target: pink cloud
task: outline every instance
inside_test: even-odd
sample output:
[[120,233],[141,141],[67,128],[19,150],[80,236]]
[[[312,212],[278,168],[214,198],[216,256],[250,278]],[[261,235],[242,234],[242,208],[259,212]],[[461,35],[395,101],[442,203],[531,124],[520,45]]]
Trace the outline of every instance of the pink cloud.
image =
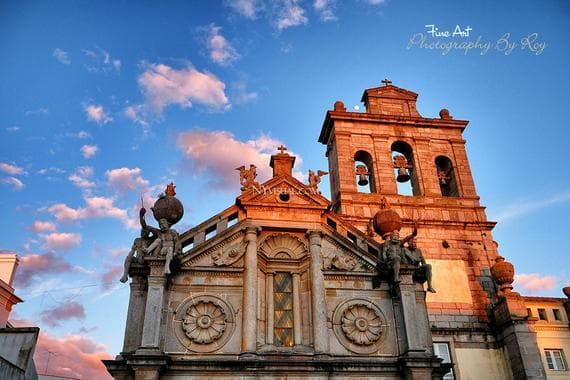
[[99,149],[97,145],[83,145],[80,149],[84,158],[88,159],[94,156],[95,156]]
[[236,51],[221,33],[221,27],[212,24],[209,28],[207,42],[208,48],[210,52],[210,57],[212,60],[214,62],[221,65],[225,65],[233,61],[239,57]]
[[72,174],[68,178],[74,185],[80,188],[85,189],[95,187],[95,183],[88,179],[93,176],[94,172],[93,168],[88,166],[81,166]]
[[163,64],[149,64],[147,69],[138,79],[138,83],[141,88],[147,103],[155,113],[161,114],[165,107],[172,104],[176,104],[184,108],[192,106],[194,102],[216,109],[223,109],[229,107],[229,101],[225,94],[225,84],[212,74],[208,72],[200,72],[191,65],[179,70],[175,69]]
[[98,124],[105,124],[113,120],[104,110],[103,106],[97,105],[89,105],[84,108],[86,113],[87,119],[94,122]]
[[20,167],[16,165],[5,163],[1,162],[3,163],[0,163],[0,171],[1,171],[13,176],[14,175],[25,174],[25,171]]
[[[215,131],[193,130],[179,133],[177,140],[177,146],[191,163],[194,169],[201,173],[207,172],[210,185],[225,189],[234,189],[239,188],[239,173],[235,170],[238,166],[253,164],[257,166],[258,182],[262,183],[271,177],[272,171],[269,165],[271,155],[277,153],[276,149],[282,142],[265,135],[263,135],[256,139],[245,141],[238,140],[230,133],[226,131]],[[301,172],[295,172],[295,177],[302,177]],[[301,165],[302,159],[297,157],[297,164]]]
[[97,380],[112,380],[101,361],[112,358],[104,345],[98,343],[87,337],[76,335],[71,335],[61,338],[56,337],[40,331],[38,342],[34,356],[35,366],[43,372],[46,367],[48,368],[48,374],[55,376]]
[[44,275],[51,274],[59,274],[71,271],[72,267],[68,262],[58,256],[53,252],[48,252],[44,254],[29,254],[22,257],[15,276],[16,287],[27,287],[31,285]]
[[118,283],[119,279],[123,272],[123,264],[117,264],[119,265],[108,266],[105,271],[101,276],[101,280],[102,282],[101,286],[103,290],[108,290]]
[[12,190],[17,191],[18,191],[22,190],[25,186],[23,182],[19,179],[15,177],[6,177],[8,178],[4,178],[0,179],[0,182],[10,186],[12,186]]
[[64,250],[68,250],[78,245],[81,241],[81,235],[78,233],[61,233],[55,232],[41,237],[44,242],[44,247],[51,250],[57,250],[59,249]]
[[67,222],[93,218],[102,218],[106,217],[118,219],[130,228],[132,223],[126,210],[116,207],[112,198],[100,197],[85,197],[84,199],[86,204],[85,207],[73,208],[63,203],[54,204],[47,209],[58,221]]
[[290,27],[297,26],[303,24],[305,24],[309,21],[305,15],[305,10],[299,6],[297,0],[285,0],[276,23],[277,29],[281,31]]
[[41,319],[43,323],[51,327],[56,327],[61,326],[61,322],[71,320],[69,319],[85,320],[86,316],[84,306],[76,302],[70,302],[70,303],[59,305],[54,308],[45,310],[41,312]]
[[255,19],[257,14],[261,7],[260,0],[228,0],[226,3],[238,13],[245,17],[249,19]]
[[107,170],[105,174],[107,178],[109,186],[118,191],[122,193],[126,192],[128,190],[132,190],[149,187],[149,182],[141,176],[142,171],[140,168],[136,167],[132,169],[124,167],[110,170]]
[[54,223],[46,221],[41,221],[37,220],[39,221],[34,221],[30,228],[32,232],[52,232],[56,230],[56,227]]
[[545,276],[540,274],[533,273],[529,274],[519,274],[515,275],[515,281],[514,283],[515,289],[519,287],[523,289],[523,291],[527,292],[532,293],[551,290],[557,287],[558,283],[558,278],[555,276]]

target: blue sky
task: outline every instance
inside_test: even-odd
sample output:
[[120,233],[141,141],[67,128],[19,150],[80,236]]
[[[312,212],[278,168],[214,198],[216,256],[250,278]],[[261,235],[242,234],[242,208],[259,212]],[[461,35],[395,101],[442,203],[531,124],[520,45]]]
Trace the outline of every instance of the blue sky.
[[[235,167],[252,162],[264,166],[276,146],[283,143],[298,156],[297,174],[301,176],[310,169],[327,169],[323,146],[316,142],[326,112],[337,99],[354,111],[365,88],[375,87],[387,76],[395,85],[419,93],[418,110],[424,117],[437,117],[440,108],[448,108],[455,118],[471,120],[464,135],[478,192],[490,218],[499,222],[494,232],[501,254],[514,263],[520,278],[518,290],[528,294],[559,296],[569,277],[565,254],[570,248],[565,237],[570,200],[570,171],[567,164],[569,102],[566,94],[570,80],[567,70],[570,56],[570,7],[566,1],[484,1],[475,3],[464,1],[276,1],[229,1],[217,2],[72,2],[58,1],[28,2],[4,1],[0,7],[0,43],[3,53],[0,62],[0,202],[2,238],[0,249],[14,251],[24,257],[16,292],[27,301],[15,308],[15,317],[41,325],[45,341],[77,353],[90,344],[96,354],[120,352],[129,286],[117,283],[117,272],[136,233],[136,211],[143,193],[147,204],[173,179],[187,212],[178,230],[194,225],[232,204],[239,188]],[[428,42],[489,42],[489,50],[433,49],[410,45],[410,38],[421,32]],[[432,24],[442,31],[470,27],[470,37],[431,37],[426,26]],[[497,42],[508,33],[508,40],[517,44],[508,55]],[[520,41],[530,37],[537,44],[533,51]],[[84,377],[99,373],[95,365],[92,373],[83,368]],[[71,366],[61,374],[78,375]],[[261,167],[262,178],[269,172]]]

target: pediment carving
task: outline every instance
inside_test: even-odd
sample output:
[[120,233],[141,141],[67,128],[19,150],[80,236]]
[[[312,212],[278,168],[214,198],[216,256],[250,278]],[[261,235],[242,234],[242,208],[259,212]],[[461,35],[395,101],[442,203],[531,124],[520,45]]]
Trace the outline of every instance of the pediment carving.
[[259,246],[259,251],[269,258],[292,259],[297,259],[306,255],[308,250],[306,244],[299,238],[293,235],[283,233],[271,234],[263,240]]
[[244,233],[240,231],[212,246],[197,254],[183,263],[181,267],[186,268],[195,266],[202,267],[213,267],[230,266],[238,262],[245,252],[246,244],[244,237]]
[[373,266],[363,260],[353,253],[344,248],[331,238],[327,236],[323,239],[322,246],[323,270],[355,271],[356,272],[369,272],[374,270]]

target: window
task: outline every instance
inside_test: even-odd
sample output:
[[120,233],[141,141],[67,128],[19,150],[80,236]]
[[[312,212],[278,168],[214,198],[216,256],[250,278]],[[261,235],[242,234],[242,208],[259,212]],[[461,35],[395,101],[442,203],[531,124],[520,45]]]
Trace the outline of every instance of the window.
[[275,273],[274,278],[274,342],[275,346],[289,347],[293,347],[293,292],[292,275],[289,273]]
[[[443,359],[443,363],[452,363],[450,354],[449,345],[449,344],[444,342],[440,343],[433,342],[433,346],[434,350],[434,354],[438,357]],[[443,380],[454,380],[453,369],[451,369],[451,371],[444,375]]]
[[548,319],[547,320],[546,310],[541,308],[538,309],[538,314],[539,320],[543,320],[547,321]]
[[398,194],[403,195],[420,195],[418,180],[414,166],[413,153],[411,146],[403,141],[396,141],[391,145],[392,159],[394,174],[397,186]]
[[372,193],[376,192],[376,185],[373,170],[373,161],[371,156],[368,152],[364,151],[359,151],[354,154],[355,167],[355,171],[357,187],[357,191],[363,193]]
[[563,351],[559,349],[545,349],[545,354],[548,367],[551,370],[564,371],[568,370],[564,356]]
[[561,314],[559,309],[553,309],[553,311],[554,319],[558,321],[562,321],[562,319]]
[[459,192],[456,177],[452,163],[450,159],[444,156],[438,156],[435,160],[436,170],[442,196],[447,197],[459,197]]

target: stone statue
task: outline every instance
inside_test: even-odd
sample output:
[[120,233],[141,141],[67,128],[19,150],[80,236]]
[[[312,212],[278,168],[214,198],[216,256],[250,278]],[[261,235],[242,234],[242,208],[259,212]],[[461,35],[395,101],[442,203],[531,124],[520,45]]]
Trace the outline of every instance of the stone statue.
[[409,251],[404,248],[404,244],[417,236],[417,229],[415,225],[412,234],[402,239],[400,239],[398,230],[395,230],[390,233],[390,238],[383,243],[382,243],[379,255],[379,259],[387,264],[391,270],[394,283],[400,283],[399,272],[401,263],[412,262],[412,257]]
[[321,177],[328,174],[329,173],[321,170],[318,170],[316,174],[311,170],[309,170],[309,187],[313,193],[317,193],[320,194],[320,192],[318,189],[318,185],[321,181]]
[[154,235],[151,239],[150,235],[150,231],[141,228],[141,237],[135,239],[132,246],[130,251],[125,259],[124,264],[124,271],[122,276],[119,280],[123,283],[127,282],[128,278],[128,274],[131,264],[135,259],[137,263],[142,264],[144,263],[143,256],[144,258],[144,250],[151,244],[154,239]]
[[427,290],[428,291],[436,294],[436,290],[432,286],[432,268],[430,264],[426,263],[421,250],[417,247],[415,238],[412,238],[408,244],[407,250],[408,252],[407,257],[411,258],[411,263],[417,267],[416,272],[416,276],[426,280],[428,285]]
[[256,166],[250,163],[250,169],[246,169],[244,165],[235,169],[240,171],[240,177],[241,191],[246,191],[259,186],[259,183],[255,180],[257,176],[256,170]]
[[147,225],[144,217],[147,210],[144,207],[140,209],[140,222],[143,229],[153,233],[157,238],[147,247],[141,250],[146,254],[165,256],[166,258],[164,274],[170,274],[170,264],[175,255],[181,252],[181,244],[179,240],[179,235],[177,231],[171,228],[171,223],[165,218],[159,219],[159,229]]

